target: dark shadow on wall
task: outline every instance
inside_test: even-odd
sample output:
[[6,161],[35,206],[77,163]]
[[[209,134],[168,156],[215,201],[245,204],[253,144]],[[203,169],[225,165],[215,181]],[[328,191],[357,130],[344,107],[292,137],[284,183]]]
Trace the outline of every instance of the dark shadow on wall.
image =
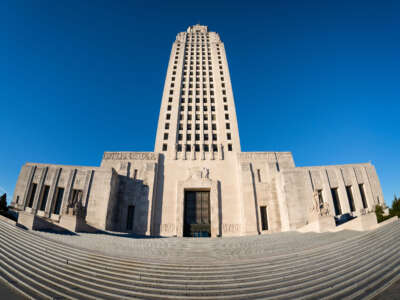
[[222,201],[221,194],[222,196],[221,189],[221,183],[218,179],[217,185],[218,197],[218,213],[219,219],[218,217],[219,222],[218,227],[218,232],[217,236],[220,237],[222,236],[222,225],[223,221],[222,208]]
[[165,155],[160,153],[157,171],[157,180],[154,184],[157,186],[156,193],[152,207],[152,230],[151,234],[154,236],[160,236],[161,231],[162,215],[163,200],[164,182],[165,177],[164,175],[164,171]]

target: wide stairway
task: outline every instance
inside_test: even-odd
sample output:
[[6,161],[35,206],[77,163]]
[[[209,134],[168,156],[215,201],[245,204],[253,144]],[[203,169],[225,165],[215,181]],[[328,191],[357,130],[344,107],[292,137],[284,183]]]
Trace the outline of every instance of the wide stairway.
[[282,234],[282,242],[271,245],[271,235],[220,239],[129,239],[140,244],[141,253],[131,258],[119,258],[68,245],[62,242],[52,240],[39,234],[23,230],[0,220],[0,279],[13,287],[27,297],[37,299],[230,299],[370,299],[391,283],[400,279],[400,222],[396,221],[368,233],[344,232],[316,235],[294,233]]

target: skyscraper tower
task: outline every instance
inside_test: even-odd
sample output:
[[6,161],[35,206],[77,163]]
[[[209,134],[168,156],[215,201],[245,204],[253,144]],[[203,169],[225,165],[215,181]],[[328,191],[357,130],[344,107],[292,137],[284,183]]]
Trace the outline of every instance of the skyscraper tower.
[[160,112],[155,145],[155,152],[165,153],[166,159],[216,159],[228,152],[240,152],[240,144],[235,107],[231,83],[224,45],[220,39],[218,33],[208,31],[208,27],[200,25],[189,26],[186,32],[178,33],[172,48],[164,88]]

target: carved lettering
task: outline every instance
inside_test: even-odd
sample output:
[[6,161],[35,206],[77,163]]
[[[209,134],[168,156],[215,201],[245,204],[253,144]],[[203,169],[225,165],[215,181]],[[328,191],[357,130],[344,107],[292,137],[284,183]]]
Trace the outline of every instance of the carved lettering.
[[291,156],[291,152],[282,152],[278,153],[272,152],[242,152],[237,154],[240,161],[241,160],[260,160],[271,161],[275,162],[277,157],[280,159]]
[[240,232],[240,224],[224,224],[226,223],[222,224],[222,229],[223,233],[235,233]]
[[158,156],[156,153],[150,152],[105,152],[103,156],[103,160],[157,160]]

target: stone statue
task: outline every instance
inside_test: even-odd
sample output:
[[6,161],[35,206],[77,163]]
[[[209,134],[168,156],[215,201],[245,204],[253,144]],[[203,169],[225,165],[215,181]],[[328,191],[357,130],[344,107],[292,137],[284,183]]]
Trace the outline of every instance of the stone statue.
[[200,177],[204,178],[209,179],[209,169],[205,168],[203,168],[202,172],[202,176]]
[[83,218],[84,216],[84,208],[82,204],[82,201],[80,200],[76,202],[74,207],[73,210],[73,215],[74,215],[79,218]]
[[312,212],[310,212],[314,215],[323,216],[329,216],[330,211],[328,202],[322,201],[321,200],[318,191],[314,191],[313,196],[313,201]]
[[323,202],[320,209],[320,216],[329,216],[330,214],[329,203],[327,202]]

